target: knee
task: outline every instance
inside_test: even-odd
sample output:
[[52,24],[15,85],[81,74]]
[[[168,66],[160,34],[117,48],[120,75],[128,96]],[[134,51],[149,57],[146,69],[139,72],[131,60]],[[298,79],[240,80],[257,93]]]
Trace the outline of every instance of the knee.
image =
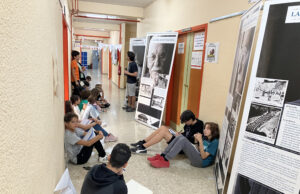
[[163,125],[164,126],[162,126],[158,129],[161,131],[168,131],[169,128],[168,127]]

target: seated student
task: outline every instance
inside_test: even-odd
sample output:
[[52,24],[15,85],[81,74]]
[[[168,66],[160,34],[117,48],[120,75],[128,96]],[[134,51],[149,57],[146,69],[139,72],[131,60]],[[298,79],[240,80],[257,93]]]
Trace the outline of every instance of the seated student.
[[218,147],[219,140],[219,129],[217,123],[209,122],[205,124],[204,134],[204,138],[200,133],[195,134],[194,136],[197,143],[195,147],[188,139],[183,136],[179,136],[174,139],[168,146],[162,154],[147,158],[150,162],[152,167],[159,168],[169,168],[170,164],[169,160],[174,158],[178,154],[179,154],[182,150],[191,162],[191,165],[197,167],[201,168],[209,166],[213,164],[216,156]]
[[83,109],[85,109],[88,103],[88,100],[87,100],[90,95],[91,94],[89,90],[84,90],[80,92],[81,101],[79,105],[78,104],[80,111]]
[[[93,105],[96,101],[94,97],[92,96],[91,95],[88,99],[88,101],[87,108],[85,110],[82,118],[85,119],[96,119],[100,120],[99,115],[99,113]],[[105,142],[114,142],[118,140],[118,138],[114,136],[114,135],[110,133],[104,132],[105,130],[101,127],[95,126],[94,129],[98,131],[98,130],[102,131],[104,136],[105,136]]]
[[77,95],[72,95],[70,98],[71,103],[73,108],[74,113],[78,116],[79,120],[82,120],[82,115],[83,117],[84,110],[81,110],[80,112],[79,105],[81,101],[79,96]]
[[90,90],[90,85],[88,81],[84,80],[79,82],[81,83],[80,84],[82,88],[82,90],[87,90],[85,89]]
[[93,148],[94,147],[95,147],[98,153],[100,160],[100,157],[105,157],[106,154],[104,150],[100,141],[103,137],[103,134],[100,132],[93,138],[91,140],[87,141],[81,139],[80,136],[83,136],[87,133],[79,130],[75,130],[78,125],[78,118],[76,114],[74,113],[67,113],[64,118],[65,126],[65,132],[64,143],[68,158],[72,163],[77,164],[82,164],[86,163],[89,159],[91,155]]
[[100,101],[103,107],[104,108],[108,108],[110,105],[106,99],[105,100],[104,92],[102,88],[102,84],[97,84],[96,83],[95,88],[99,90],[99,95],[97,99],[98,100]]
[[96,99],[96,102],[93,104],[94,106],[98,111],[99,112],[103,112],[101,111],[105,112],[104,109],[101,108],[101,103],[99,97],[99,90],[95,88],[91,90],[91,96]]
[[90,83],[92,79],[91,80],[91,76],[86,76],[86,81]]
[[140,141],[136,143],[130,144],[136,148],[132,148],[131,151],[137,153],[147,153],[147,148],[155,144],[160,142],[164,138],[169,145],[175,138],[177,136],[181,135],[188,139],[191,143],[194,143],[194,134],[199,133],[203,134],[203,125],[204,125],[202,121],[196,118],[193,112],[189,110],[187,110],[182,113],[180,117],[181,123],[185,124],[183,133],[180,133],[176,132],[169,127],[165,126],[162,126],[159,128],[149,136],[143,140]]
[[111,155],[108,156],[108,164],[95,165],[87,174],[83,183],[81,191],[81,194],[126,194],[128,193],[126,184],[124,180],[123,173],[124,169],[127,167],[129,159],[130,159],[131,155],[129,147],[125,144],[118,143],[113,149]]
[[[100,130],[101,126],[99,125],[101,125],[101,121],[96,119],[91,119],[93,118],[89,119],[92,121],[88,123],[90,124],[82,124],[79,122],[83,121],[78,117],[78,122],[79,121],[77,125],[78,128],[84,130],[82,131],[87,131],[93,127],[97,129],[99,130],[97,131],[101,131],[104,134],[108,134],[104,129]],[[65,104],[65,113],[74,113],[78,116],[77,114],[75,111],[74,106],[72,106],[71,101],[66,101]],[[74,99],[74,96],[70,97],[72,98],[73,97]]]

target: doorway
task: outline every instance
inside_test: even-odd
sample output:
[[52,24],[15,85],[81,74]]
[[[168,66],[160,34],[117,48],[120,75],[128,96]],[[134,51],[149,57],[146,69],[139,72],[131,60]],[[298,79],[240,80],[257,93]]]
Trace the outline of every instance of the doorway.
[[207,24],[202,25],[190,28],[190,30],[184,32],[180,31],[179,33],[176,52],[174,60],[173,70],[170,82],[170,86],[168,94],[166,109],[166,118],[165,123],[173,128],[178,130],[178,129],[182,128],[180,121],[180,115],[183,111],[188,109],[194,112],[195,116],[198,117],[200,108],[200,102],[202,83],[204,64],[205,47],[207,34]]

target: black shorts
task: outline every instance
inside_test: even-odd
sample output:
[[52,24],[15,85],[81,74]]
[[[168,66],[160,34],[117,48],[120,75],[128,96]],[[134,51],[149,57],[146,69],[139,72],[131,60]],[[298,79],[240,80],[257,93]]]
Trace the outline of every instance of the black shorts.
[[168,144],[169,144],[176,138],[173,134],[172,137],[167,143]]

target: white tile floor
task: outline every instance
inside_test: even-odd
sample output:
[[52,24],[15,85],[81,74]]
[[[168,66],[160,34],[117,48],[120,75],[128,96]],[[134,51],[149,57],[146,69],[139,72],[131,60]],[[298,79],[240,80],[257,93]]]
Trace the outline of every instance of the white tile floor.
[[[157,153],[161,153],[167,145],[164,141],[150,148],[147,155],[133,155],[130,159],[129,164],[124,175],[126,182],[133,179],[153,191],[154,194],[188,194],[192,193],[207,194],[216,193],[215,184],[215,180],[212,167],[205,168],[203,169],[192,167],[184,156],[179,156],[170,162],[170,168],[166,169],[158,169],[152,168],[146,158]],[[120,142],[128,144],[139,140],[150,134],[153,130],[145,126],[138,123],[134,120],[134,113],[126,113],[121,107],[123,107],[125,90],[120,89],[110,81],[108,81],[107,76],[104,75],[102,79],[95,70],[89,70],[88,74],[92,76],[92,87],[97,83],[102,82],[105,93],[105,96],[111,104],[109,111],[101,114],[101,118],[109,125],[105,128],[118,137]],[[77,165],[68,164],[69,169],[72,181],[79,194],[80,192],[82,183],[87,172],[83,167],[86,166],[92,166],[99,163],[97,162],[96,154],[91,157],[87,164],[75,166]],[[107,143],[103,146],[107,149],[113,147],[114,143]]]

